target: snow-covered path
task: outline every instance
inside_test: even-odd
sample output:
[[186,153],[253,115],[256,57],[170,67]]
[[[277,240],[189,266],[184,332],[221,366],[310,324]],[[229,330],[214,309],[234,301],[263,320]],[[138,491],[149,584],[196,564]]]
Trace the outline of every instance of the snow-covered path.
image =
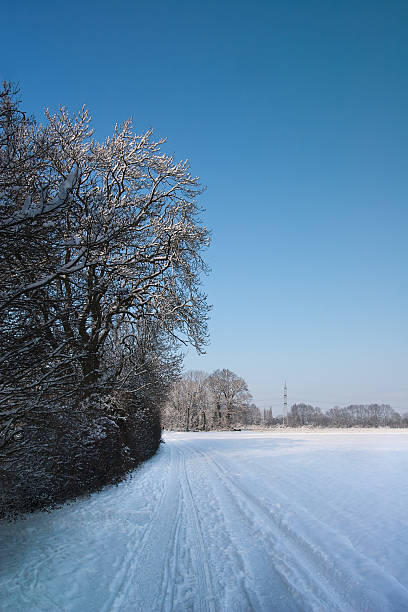
[[0,610],[16,612],[36,612],[181,611],[187,610],[236,612],[249,610],[390,611],[408,611],[408,433],[303,433],[227,432],[223,433],[170,433],[158,454],[124,483],[49,513],[39,513],[12,524],[0,525]]

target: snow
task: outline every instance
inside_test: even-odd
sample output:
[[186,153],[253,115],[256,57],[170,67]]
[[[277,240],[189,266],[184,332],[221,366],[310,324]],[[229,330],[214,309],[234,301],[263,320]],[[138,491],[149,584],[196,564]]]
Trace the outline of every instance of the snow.
[[408,574],[406,565],[408,546],[408,432],[332,432],[282,431],[272,432],[167,433],[159,453],[123,483],[48,513],[37,513],[19,521],[0,525],[0,610],[13,612],[94,611],[173,611],[196,610],[221,611],[298,611],[408,611]]

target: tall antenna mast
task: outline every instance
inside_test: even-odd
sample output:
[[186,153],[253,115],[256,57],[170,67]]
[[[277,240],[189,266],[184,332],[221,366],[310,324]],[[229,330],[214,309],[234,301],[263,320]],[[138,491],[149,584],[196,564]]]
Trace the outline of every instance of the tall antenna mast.
[[287,389],[286,382],[285,380],[284,386],[283,405],[283,424],[287,423]]

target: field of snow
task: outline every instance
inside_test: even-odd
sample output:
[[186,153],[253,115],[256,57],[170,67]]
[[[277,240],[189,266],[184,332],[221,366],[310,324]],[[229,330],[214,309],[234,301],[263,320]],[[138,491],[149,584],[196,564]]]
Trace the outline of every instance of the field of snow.
[[14,523],[0,525],[0,610],[14,612],[203,611],[223,612],[312,610],[321,611],[408,611],[408,432],[321,433],[274,432],[167,433],[159,453],[125,482],[51,512],[35,514]]

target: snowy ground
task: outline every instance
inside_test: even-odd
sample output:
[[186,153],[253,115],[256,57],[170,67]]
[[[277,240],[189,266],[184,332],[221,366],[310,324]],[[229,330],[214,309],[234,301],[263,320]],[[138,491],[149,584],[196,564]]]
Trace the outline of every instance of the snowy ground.
[[408,432],[333,433],[277,432],[169,433],[158,454],[124,483],[49,513],[40,513],[13,524],[0,525],[0,610],[16,612],[73,611],[77,612],[210,610],[215,612],[316,610],[321,611],[408,611]]

